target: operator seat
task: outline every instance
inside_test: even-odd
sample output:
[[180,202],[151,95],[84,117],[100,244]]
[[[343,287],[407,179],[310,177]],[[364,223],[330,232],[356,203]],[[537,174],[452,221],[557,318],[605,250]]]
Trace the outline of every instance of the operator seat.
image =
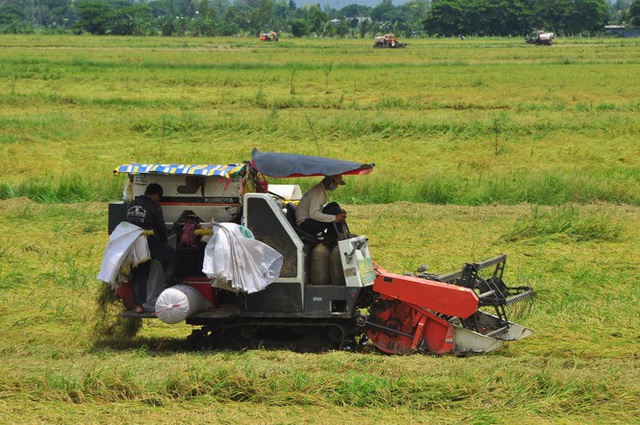
[[320,242],[324,239],[322,235],[314,235],[299,228],[296,223],[296,207],[294,203],[290,202],[286,204],[286,216],[288,220],[298,235],[305,244],[315,244]]

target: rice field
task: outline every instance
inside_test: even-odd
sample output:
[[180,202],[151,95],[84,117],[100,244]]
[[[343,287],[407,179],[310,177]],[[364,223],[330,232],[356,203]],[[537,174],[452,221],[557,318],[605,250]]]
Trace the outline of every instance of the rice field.
[[[636,423],[640,416],[639,327],[640,161],[639,41],[632,39],[561,39],[553,46],[529,46],[519,39],[444,39],[410,40],[408,49],[374,50],[368,40],[285,40],[262,44],[255,39],[131,38],[75,36],[1,35],[0,40],[0,324],[0,418],[5,423],[279,423]],[[347,177],[348,184],[332,195],[349,209],[350,229],[367,236],[374,261],[399,274],[427,263],[431,271],[445,271],[501,253],[508,254],[507,279],[530,281],[538,295],[532,307],[519,313],[518,322],[535,330],[534,335],[493,354],[474,357],[389,356],[373,353],[298,354],[284,351],[192,352],[183,343],[191,328],[146,321],[136,338],[102,342],[95,339],[97,275],[106,241],[107,201],[120,199],[123,181],[111,175],[114,167],[127,162],[227,163],[248,159],[253,146],[263,151],[281,151],[376,163],[372,175]],[[317,180],[297,179],[304,190]]]

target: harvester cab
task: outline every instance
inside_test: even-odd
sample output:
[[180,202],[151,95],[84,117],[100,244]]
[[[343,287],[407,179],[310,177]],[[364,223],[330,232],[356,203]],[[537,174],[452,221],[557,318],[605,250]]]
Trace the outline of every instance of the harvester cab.
[[[115,168],[114,173],[128,175],[124,201],[109,204],[109,231],[111,236],[98,277],[115,291],[126,307],[132,307],[131,270],[142,257],[132,241],[119,252],[114,251],[129,201],[143,193],[149,183],[158,183],[165,189],[161,204],[165,213],[166,226],[175,243],[178,284],[166,288],[154,259],[147,283],[147,313],[138,314],[129,309],[122,313],[123,317],[157,318],[167,323],[185,322],[194,328],[189,340],[194,346],[234,348],[281,346],[293,349],[341,349],[366,344],[390,354],[425,352],[438,354],[487,352],[502,346],[503,342],[527,337],[531,331],[508,320],[505,306],[533,295],[530,287],[511,288],[501,281],[506,258],[470,265],[458,273],[436,275],[417,273],[411,276],[392,274],[372,262],[367,236],[347,236],[330,244],[324,234],[310,235],[298,228],[295,220],[296,206],[303,193],[297,185],[267,184],[267,178],[294,178],[318,176],[369,174],[375,165],[285,153],[263,153],[254,148],[251,160],[236,164],[216,165],[188,165],[128,164]],[[484,279],[480,270],[494,267],[492,278]],[[142,231],[136,240],[144,242],[146,236]]]

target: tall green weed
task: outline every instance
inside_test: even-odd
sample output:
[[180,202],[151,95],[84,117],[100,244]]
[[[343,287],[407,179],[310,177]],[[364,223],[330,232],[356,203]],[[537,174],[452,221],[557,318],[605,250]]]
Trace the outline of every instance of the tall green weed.
[[0,199],[7,199],[25,197],[37,202],[46,203],[72,203],[92,201],[105,201],[122,199],[122,182],[117,179],[98,178],[97,180],[86,174],[78,174],[76,175],[65,175],[58,179],[38,177],[31,180],[25,180],[18,184],[0,183]]
[[[429,174],[418,180],[413,179],[360,177],[363,181],[349,185],[332,195],[336,199],[346,203],[369,204],[384,204],[401,201],[439,204],[480,205],[529,203],[544,205],[559,205],[567,203],[587,204],[601,202],[619,204],[640,205],[640,192],[634,191],[638,185],[635,170],[615,173],[615,179],[611,179],[611,173],[597,173],[587,176],[579,172],[548,172],[542,173],[514,172],[503,175],[469,177],[466,173]],[[91,201],[112,201],[121,199],[123,180],[109,176],[94,180],[88,179],[86,175],[66,175],[59,178],[39,178],[15,184],[0,182],[0,199],[24,197],[42,203],[71,203]],[[309,179],[294,179],[290,181],[306,189],[311,185]],[[281,183],[275,179],[271,183]]]
[[502,237],[507,242],[512,242],[520,240],[536,238],[541,239],[546,238],[565,237],[575,242],[596,241],[616,242],[622,237],[622,226],[611,214],[595,211],[586,212],[571,205],[565,205],[548,208],[543,208],[534,204],[531,209],[531,215],[519,217],[510,231]]

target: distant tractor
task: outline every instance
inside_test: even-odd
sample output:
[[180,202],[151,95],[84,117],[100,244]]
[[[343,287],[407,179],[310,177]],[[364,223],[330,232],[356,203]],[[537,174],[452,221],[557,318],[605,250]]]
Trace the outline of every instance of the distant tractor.
[[526,41],[528,44],[541,45],[549,45],[549,46],[553,44],[553,39],[555,38],[555,34],[552,32],[538,31],[535,37],[527,36]]
[[263,41],[278,41],[278,35],[276,32],[272,31],[270,32],[261,34],[260,36],[260,40]]
[[402,48],[407,47],[407,43],[399,43],[395,35],[393,34],[386,34],[382,36],[375,37],[374,42],[374,48]]

